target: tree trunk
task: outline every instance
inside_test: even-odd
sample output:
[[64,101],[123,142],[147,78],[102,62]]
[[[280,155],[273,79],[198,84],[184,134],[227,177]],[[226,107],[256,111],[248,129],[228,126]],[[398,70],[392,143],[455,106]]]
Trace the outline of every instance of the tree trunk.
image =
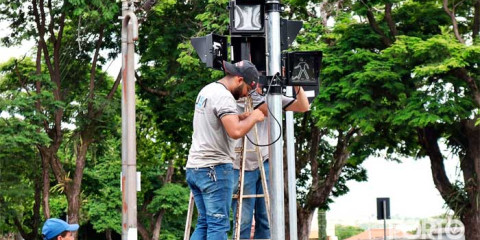
[[159,213],[156,220],[154,229],[153,233],[152,240],[158,240],[161,230],[161,226],[163,217],[165,213],[165,210],[162,209]]
[[472,210],[474,209],[468,210],[468,212],[461,219],[465,227],[465,240],[480,240],[480,212],[477,207],[477,210]]
[[[74,173],[73,179],[70,183],[66,183],[66,190],[65,192],[67,196],[68,204],[68,219],[69,223],[74,223],[79,224],[79,213],[81,206],[81,189],[84,167],[85,169],[87,151],[91,141],[90,139],[86,139],[82,136],[81,138],[82,140],[78,148],[78,154],[77,152],[75,175]],[[74,232],[75,240],[77,237],[79,232]],[[88,127],[87,129],[84,131],[88,131]]]
[[480,198],[480,135],[480,127],[475,125],[476,119],[472,120],[466,120],[462,122],[463,127],[462,129],[466,136],[467,141],[466,154],[465,158],[461,162],[461,168],[464,176],[465,188],[469,199],[469,203],[461,219],[465,226],[465,240],[480,240],[480,207],[477,200]]
[[308,240],[309,238],[310,231],[311,227],[311,223],[314,215],[315,210],[299,208],[297,208],[298,226],[297,224],[298,232],[298,239],[301,240]]
[[108,240],[112,240],[112,230],[110,229],[106,229],[105,235],[106,233],[106,239]]
[[50,184],[49,171],[49,162],[47,158],[43,155],[41,151],[40,152],[42,163],[42,177],[43,181],[42,198],[43,212],[44,216],[46,219],[50,218],[49,197]]

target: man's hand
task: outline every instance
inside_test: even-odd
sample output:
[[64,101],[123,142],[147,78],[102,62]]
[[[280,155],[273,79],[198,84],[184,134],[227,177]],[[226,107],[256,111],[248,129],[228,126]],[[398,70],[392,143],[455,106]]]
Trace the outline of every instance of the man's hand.
[[251,115],[251,112],[245,112],[243,113],[238,115],[240,121],[245,119]]
[[[222,123],[227,133],[231,138],[236,139],[240,138],[246,135],[248,132],[256,123],[264,120],[264,115],[258,108],[252,112],[248,113],[248,117],[245,117],[246,115],[242,114],[238,114],[226,115],[221,118]],[[240,117],[241,115],[246,118],[242,120]]]
[[256,109],[250,114],[254,116],[252,116],[255,120],[255,122],[260,122],[264,120],[265,116],[261,110],[260,109]]

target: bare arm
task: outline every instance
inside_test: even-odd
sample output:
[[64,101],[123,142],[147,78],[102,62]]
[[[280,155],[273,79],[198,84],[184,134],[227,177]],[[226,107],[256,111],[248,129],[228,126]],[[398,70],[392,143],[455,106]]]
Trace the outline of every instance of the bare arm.
[[[288,111],[301,112],[306,112],[310,110],[310,105],[308,101],[308,99],[305,92],[302,87],[298,86],[295,86],[294,89],[297,93],[297,97],[292,104],[291,104],[284,110]],[[268,110],[266,102],[265,102],[256,108],[263,112],[265,116],[268,116]]]
[[248,116],[242,120],[238,115],[227,115],[221,118],[222,123],[227,133],[231,138],[236,139],[240,138],[246,135],[249,131],[254,125],[256,123],[264,120],[264,115],[259,109],[255,110]]
[[288,111],[301,112],[305,112],[310,110],[310,103],[309,105],[308,99],[303,88],[299,86],[295,86],[293,90],[297,93],[296,100],[284,110]]

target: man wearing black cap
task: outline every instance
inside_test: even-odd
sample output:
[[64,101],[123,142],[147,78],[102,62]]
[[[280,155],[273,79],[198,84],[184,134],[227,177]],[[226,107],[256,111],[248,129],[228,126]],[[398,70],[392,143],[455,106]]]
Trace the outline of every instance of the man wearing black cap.
[[196,100],[193,127],[192,142],[186,166],[186,174],[187,182],[193,194],[198,211],[198,219],[195,231],[190,240],[202,240],[211,239],[220,240],[227,239],[227,233],[230,229],[229,212],[233,191],[233,161],[235,157],[234,149],[236,144],[235,140],[244,136],[256,123],[264,120],[264,115],[259,109],[248,113],[238,114],[236,100],[247,95],[252,90],[256,88],[258,81],[258,72],[256,68],[251,62],[244,60],[234,64],[223,62],[224,70],[227,75],[218,81],[207,85],[199,93]]

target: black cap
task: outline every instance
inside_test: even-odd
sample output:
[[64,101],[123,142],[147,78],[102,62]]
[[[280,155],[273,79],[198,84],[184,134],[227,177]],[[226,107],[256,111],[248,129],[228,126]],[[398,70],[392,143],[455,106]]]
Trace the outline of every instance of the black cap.
[[255,66],[254,64],[247,60],[243,60],[234,64],[224,61],[223,62],[224,71],[229,74],[237,76],[243,77],[244,81],[253,88],[255,88],[255,87],[258,82],[259,76],[258,71]]

